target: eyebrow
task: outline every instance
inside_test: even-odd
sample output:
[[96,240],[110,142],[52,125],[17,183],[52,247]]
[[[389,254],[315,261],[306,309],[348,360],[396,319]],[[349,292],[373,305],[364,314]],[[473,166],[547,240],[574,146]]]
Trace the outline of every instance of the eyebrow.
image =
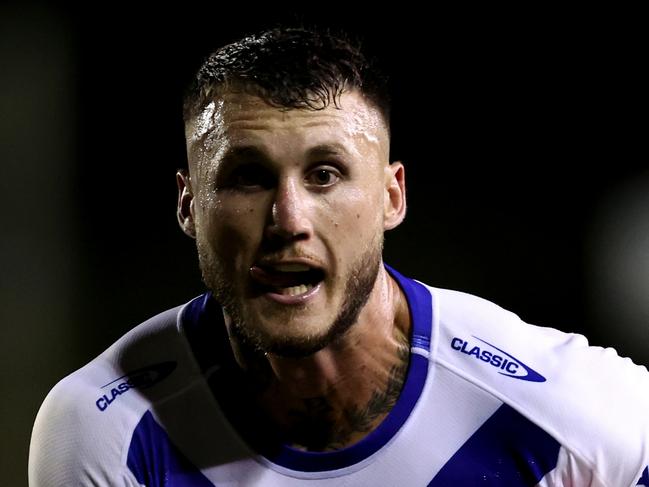
[[315,157],[331,155],[339,155],[348,154],[349,152],[346,147],[342,144],[335,142],[333,143],[326,143],[317,145],[310,148],[307,152],[307,156]]
[[[252,145],[234,146],[227,150],[223,156],[222,163],[230,163],[235,162],[240,159],[256,159],[262,161],[268,161],[271,159],[266,150],[258,146]],[[344,155],[350,153],[343,144],[336,142],[331,143],[324,143],[313,146],[308,149],[305,155],[310,158],[320,157],[334,155]]]
[[231,148],[226,151],[222,158],[222,163],[236,162],[239,159],[249,158],[266,160],[270,159],[266,151],[256,146],[250,145],[244,146],[236,146]]

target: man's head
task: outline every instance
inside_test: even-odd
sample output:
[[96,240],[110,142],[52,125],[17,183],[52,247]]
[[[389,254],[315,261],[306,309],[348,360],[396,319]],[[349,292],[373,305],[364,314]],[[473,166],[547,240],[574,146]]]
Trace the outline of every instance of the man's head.
[[178,171],[178,219],[185,233],[196,238],[202,277],[232,319],[232,332],[260,350],[285,355],[307,355],[325,347],[353,325],[373,289],[382,260],[383,232],[400,224],[405,214],[405,188],[401,163],[389,164],[389,102],[383,77],[376,73],[357,48],[339,38],[302,29],[275,29],[219,49],[206,60],[186,94],[184,112],[189,172]]

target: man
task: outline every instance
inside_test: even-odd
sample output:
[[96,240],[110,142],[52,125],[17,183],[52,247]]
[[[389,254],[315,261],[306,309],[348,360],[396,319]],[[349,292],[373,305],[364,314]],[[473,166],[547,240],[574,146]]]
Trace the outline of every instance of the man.
[[201,271],[209,291],[136,327],[96,359],[55,386],[39,411],[32,438],[29,473],[31,485],[228,486],[240,485],[455,486],[486,485],[529,486],[649,486],[649,372],[609,350],[590,347],[583,337],[523,323],[517,316],[477,296],[428,286],[402,275],[382,262],[383,233],[401,223],[406,211],[404,166],[389,160],[389,104],[384,80],[353,45],[337,37],[307,30],[277,28],[221,48],[204,62],[185,98],[185,118],[188,170],[178,171],[178,217],[182,230],[196,241]]

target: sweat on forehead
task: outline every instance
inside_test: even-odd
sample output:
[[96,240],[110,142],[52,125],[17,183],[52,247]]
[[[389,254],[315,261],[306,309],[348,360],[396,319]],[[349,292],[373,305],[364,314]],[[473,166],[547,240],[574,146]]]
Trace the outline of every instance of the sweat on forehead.
[[335,137],[365,145],[375,146],[387,163],[389,155],[389,133],[380,111],[358,91],[344,92],[337,105],[331,104],[320,109],[275,107],[256,95],[236,91],[223,93],[211,100],[193,117],[185,123],[185,132],[188,156],[191,164],[208,158],[213,160],[226,142],[233,143],[233,135],[253,131],[262,127],[266,130],[279,131],[305,127],[319,126]]

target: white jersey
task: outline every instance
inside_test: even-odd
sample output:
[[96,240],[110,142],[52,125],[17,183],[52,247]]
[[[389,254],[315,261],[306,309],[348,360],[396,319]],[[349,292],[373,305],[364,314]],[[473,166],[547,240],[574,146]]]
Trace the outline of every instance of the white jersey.
[[209,292],[156,316],[133,329],[93,361],[59,382],[46,397],[36,419],[30,448],[29,477],[31,487],[52,486],[296,486],[306,484],[317,486],[498,486],[649,487],[649,372],[611,350],[589,346],[585,337],[524,323],[518,316],[482,298],[461,292],[431,287],[405,277],[386,265],[406,295],[412,322],[410,365],[402,392],[394,407],[381,424],[360,442],[340,450],[322,453],[299,451],[258,433],[258,414],[233,408],[227,399],[238,386],[234,362],[225,330],[221,308]]

